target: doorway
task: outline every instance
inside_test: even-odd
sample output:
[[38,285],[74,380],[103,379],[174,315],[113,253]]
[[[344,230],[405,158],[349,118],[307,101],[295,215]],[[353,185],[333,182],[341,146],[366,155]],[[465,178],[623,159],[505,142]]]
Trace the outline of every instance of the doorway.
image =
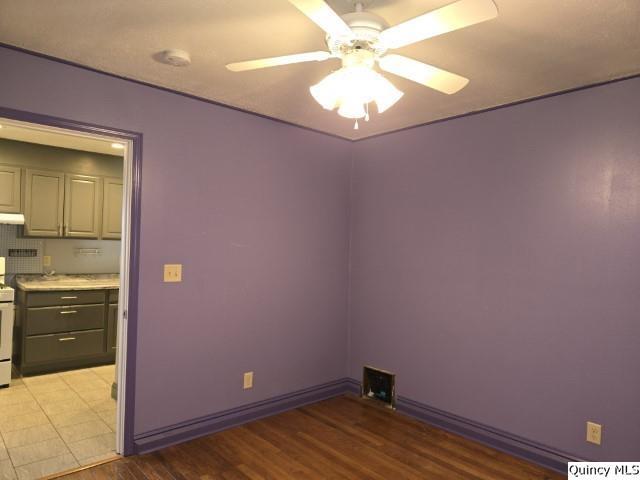
[[[117,289],[109,282],[94,290],[78,288],[76,283],[63,285],[64,290],[25,291],[16,287],[16,313],[14,339],[13,367],[19,366],[13,393],[7,396],[34,398],[41,414],[32,427],[18,430],[7,424],[5,430],[12,446],[0,445],[0,465],[9,466],[3,460],[9,460],[15,471],[19,468],[36,478],[108,458],[107,451],[93,457],[90,445],[79,445],[86,435],[93,435],[93,444],[113,445],[113,453],[123,455],[133,453],[133,425],[135,345],[136,323],[140,203],[141,135],[57,118],[0,108],[0,141],[12,130],[30,131],[43,146],[47,139],[66,139],[73,148],[80,150],[93,142],[108,145],[118,150],[122,160],[121,180],[109,173],[91,176],[70,169],[56,182],[48,169],[36,179],[38,169],[32,165],[19,167],[21,194],[20,207],[15,214],[25,216],[26,225],[16,227],[17,236],[32,242],[35,248],[11,248],[9,264],[30,260],[39,259],[42,264],[42,274],[51,277],[46,280],[64,283],[64,274],[52,271],[51,252],[57,260],[64,256],[62,243],[69,239],[98,238],[106,246],[82,245],[73,247],[73,255],[82,260],[107,256],[104,251],[113,250],[119,233]],[[64,222],[58,231],[41,233],[32,210],[39,197],[24,195],[27,181],[46,186],[56,185],[67,200],[75,195],[86,208],[86,199],[100,196],[103,202],[94,221],[100,233],[90,232],[81,224],[89,214],[63,201]],[[28,433],[47,432],[50,437],[60,438],[48,457],[29,462]],[[85,402],[83,414],[77,414],[78,426],[65,424],[64,414],[45,402],[47,398],[77,398]],[[107,212],[107,194],[116,195],[120,191],[120,230],[114,234],[113,212]],[[105,383],[116,404],[112,412],[102,388]],[[114,438],[110,441],[108,432],[99,433],[105,425],[111,429]],[[69,150],[65,142],[58,146],[54,140],[50,147]],[[56,331],[50,331],[52,314],[56,320]],[[68,463],[47,461],[66,456]],[[46,237],[47,252],[38,241]],[[75,214],[75,227],[67,221]],[[82,385],[97,387],[90,390],[81,390]],[[97,345],[104,346],[101,354],[95,350]],[[8,158],[0,158],[0,164],[6,165]],[[103,308],[104,316],[93,316]],[[12,406],[8,403],[2,409],[10,411]],[[11,384],[3,391],[12,393]],[[15,277],[10,280],[17,287]],[[51,424],[44,424],[44,416]],[[86,278],[100,276],[88,274]]]

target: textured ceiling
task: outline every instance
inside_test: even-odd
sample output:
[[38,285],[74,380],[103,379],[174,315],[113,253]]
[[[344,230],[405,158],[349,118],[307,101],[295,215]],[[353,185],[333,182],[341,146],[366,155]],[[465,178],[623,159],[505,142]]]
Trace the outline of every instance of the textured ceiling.
[[[110,0],[57,0],[51,3],[40,0],[0,0],[0,41],[126,77],[166,87],[347,138],[355,139],[571,88],[640,73],[640,0],[496,0],[499,18],[395,51],[470,78],[470,85],[452,97],[388,74],[384,74],[406,94],[394,107],[353,131],[353,122],[321,108],[310,96],[308,88],[340,65],[336,59],[241,73],[228,72],[223,65],[236,61],[324,49],[324,33],[286,0],[156,0],[152,1]],[[392,25],[447,4],[451,0],[374,0],[369,9],[384,17]],[[190,51],[193,64],[185,69],[159,64],[151,56],[169,47]],[[339,14],[352,11],[350,0],[328,0]]]

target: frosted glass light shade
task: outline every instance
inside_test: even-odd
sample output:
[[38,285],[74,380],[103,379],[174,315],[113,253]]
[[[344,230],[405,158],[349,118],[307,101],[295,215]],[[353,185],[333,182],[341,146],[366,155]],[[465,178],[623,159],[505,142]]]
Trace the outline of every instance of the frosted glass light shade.
[[365,117],[366,113],[365,105],[371,102],[375,102],[380,113],[388,109],[402,97],[403,93],[384,77],[369,67],[361,65],[357,65],[342,68],[330,74],[317,84],[310,87],[310,92],[316,101],[326,109],[331,110],[338,108],[338,114],[344,117],[354,119]]
[[340,74],[341,70],[332,73],[326,77],[317,84],[310,87],[310,92],[316,101],[324,108],[328,110],[332,110],[339,106],[340,99],[340,95],[339,91],[340,87]]
[[362,118],[366,116],[366,111],[363,104],[358,102],[343,102],[340,106],[338,110],[338,114],[346,118],[355,119]]
[[405,94],[399,90],[387,79],[384,76],[377,74],[377,84],[375,88],[376,92],[374,99],[377,105],[378,113],[382,113],[395,104]]

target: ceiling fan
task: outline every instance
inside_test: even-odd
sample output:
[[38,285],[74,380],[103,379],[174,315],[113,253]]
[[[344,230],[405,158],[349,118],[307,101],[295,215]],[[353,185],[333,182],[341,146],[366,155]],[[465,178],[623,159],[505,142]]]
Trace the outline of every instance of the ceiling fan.
[[389,51],[436,36],[495,18],[499,14],[493,0],[460,0],[391,27],[379,16],[364,9],[364,1],[354,2],[356,11],[340,16],[323,0],[287,0],[326,32],[327,51],[318,51],[238,62],[226,65],[227,69],[238,72],[311,61],[322,61],[332,58],[342,59],[342,68],[330,74],[317,84],[310,87],[311,95],[327,110],[337,109],[341,116],[356,120],[354,128],[358,128],[358,118],[369,119],[369,103],[375,102],[379,113],[385,111],[399,100],[404,94],[374,69],[376,62],[381,70],[402,77],[447,94],[456,93],[468,83],[468,79],[459,75]]

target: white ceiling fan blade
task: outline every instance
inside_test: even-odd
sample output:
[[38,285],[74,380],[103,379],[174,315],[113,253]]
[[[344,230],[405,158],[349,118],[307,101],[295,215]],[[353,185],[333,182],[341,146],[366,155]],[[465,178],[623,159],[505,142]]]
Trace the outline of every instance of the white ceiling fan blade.
[[438,35],[456,30],[495,18],[498,14],[496,6],[492,0],[459,0],[455,2],[384,30],[380,35],[380,41],[388,48],[397,48],[427,39]]
[[352,37],[353,34],[350,28],[338,14],[323,0],[288,0],[297,8],[327,33],[335,37]]
[[304,62],[317,61],[324,61],[331,57],[330,52],[319,51],[312,52],[260,59],[233,63],[226,65],[227,69],[234,72],[238,72],[258,69]]
[[452,94],[457,92],[465,86],[470,81],[466,78],[458,75],[421,62],[401,55],[390,54],[379,59],[380,68],[388,72],[408,79],[423,85],[447,94]]

